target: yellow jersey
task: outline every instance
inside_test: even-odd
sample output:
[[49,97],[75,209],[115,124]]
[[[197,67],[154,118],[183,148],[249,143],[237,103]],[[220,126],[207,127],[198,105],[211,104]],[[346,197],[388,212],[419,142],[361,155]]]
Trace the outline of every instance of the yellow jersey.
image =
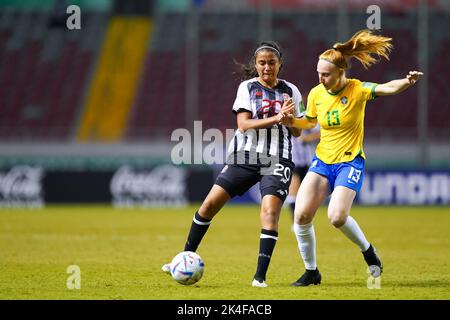
[[352,161],[356,156],[360,155],[365,158],[363,147],[364,123],[364,118],[366,102],[375,98],[375,91],[376,83],[366,82],[362,82],[356,79],[349,79],[345,87],[335,94],[328,92],[321,83],[312,89],[308,97],[306,117],[312,119],[317,119],[320,126],[320,141],[316,149],[316,154],[319,159],[328,164],[332,164]]

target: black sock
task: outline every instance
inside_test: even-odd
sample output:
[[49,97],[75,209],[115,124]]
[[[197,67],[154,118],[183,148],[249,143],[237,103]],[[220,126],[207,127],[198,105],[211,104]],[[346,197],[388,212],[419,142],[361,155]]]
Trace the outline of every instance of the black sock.
[[257,270],[254,278],[259,281],[265,280],[268,267],[270,262],[271,256],[275,246],[278,236],[278,232],[271,230],[261,229],[260,243],[260,247],[257,266]]
[[207,231],[211,222],[212,221],[204,218],[203,218],[196,212],[193,220],[185,246],[184,251],[196,251],[203,237]]
[[373,247],[371,244],[370,244],[369,248],[365,251],[363,253],[364,258],[366,262],[369,266],[372,265],[378,265],[379,263]]

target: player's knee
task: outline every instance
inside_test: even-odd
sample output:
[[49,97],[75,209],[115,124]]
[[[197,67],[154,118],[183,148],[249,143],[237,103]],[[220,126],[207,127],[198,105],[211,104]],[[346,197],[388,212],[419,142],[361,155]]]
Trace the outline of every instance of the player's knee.
[[334,212],[329,213],[328,217],[330,221],[330,222],[334,227],[338,228],[345,224],[347,217],[345,213],[345,212],[338,211],[334,211]]
[[311,216],[309,215],[298,214],[297,216],[296,214],[294,219],[297,224],[301,224],[301,225],[310,223],[312,220]]
[[275,209],[270,208],[266,208],[262,210],[261,211],[261,221],[263,225],[269,226],[276,227],[278,223],[278,214]]
[[308,212],[308,211],[301,208],[294,210],[294,219],[295,223],[300,224],[306,224],[311,222],[314,215],[314,212]]

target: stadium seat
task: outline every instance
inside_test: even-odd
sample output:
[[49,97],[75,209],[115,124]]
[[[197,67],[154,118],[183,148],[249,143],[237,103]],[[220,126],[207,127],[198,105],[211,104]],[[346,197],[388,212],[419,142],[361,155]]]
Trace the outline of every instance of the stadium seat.
[[[88,21],[94,22],[86,12],[84,29],[78,33],[73,33],[49,23],[49,15],[45,12],[25,11],[21,12],[11,11],[3,11],[0,29],[0,54],[2,58],[0,64],[0,136],[0,140],[40,140],[65,141],[72,139],[70,135],[77,123],[77,115],[82,105],[82,99],[87,86],[89,73],[95,61],[94,57],[99,49],[100,40],[102,36],[101,32],[94,33]],[[90,47],[82,44],[84,38],[89,38],[96,43]],[[15,21],[14,25],[7,21]]]

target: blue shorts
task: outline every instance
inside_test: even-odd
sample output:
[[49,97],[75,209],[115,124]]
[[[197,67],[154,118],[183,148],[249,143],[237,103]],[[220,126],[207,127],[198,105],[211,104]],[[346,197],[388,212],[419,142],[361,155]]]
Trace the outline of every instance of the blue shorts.
[[364,168],[365,160],[361,156],[357,156],[354,160],[347,162],[332,164],[327,164],[322,161],[314,155],[309,171],[314,172],[323,176],[327,177],[330,187],[330,192],[332,192],[336,186],[343,186],[352,189],[358,193],[361,188],[363,180],[364,174]]

